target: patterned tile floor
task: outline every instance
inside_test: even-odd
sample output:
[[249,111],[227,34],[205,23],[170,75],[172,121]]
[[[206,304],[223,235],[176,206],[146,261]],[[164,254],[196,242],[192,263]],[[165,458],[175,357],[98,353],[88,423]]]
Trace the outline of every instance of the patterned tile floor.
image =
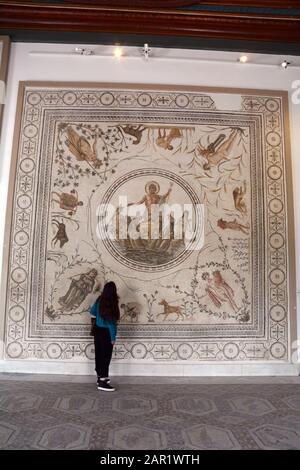
[[160,450],[231,449],[300,449],[300,377],[282,378],[168,378],[132,378],[116,377],[113,382],[118,384],[116,393],[106,393],[97,390],[92,377],[53,377],[10,374],[0,374],[0,449],[89,449],[122,450],[149,449]]

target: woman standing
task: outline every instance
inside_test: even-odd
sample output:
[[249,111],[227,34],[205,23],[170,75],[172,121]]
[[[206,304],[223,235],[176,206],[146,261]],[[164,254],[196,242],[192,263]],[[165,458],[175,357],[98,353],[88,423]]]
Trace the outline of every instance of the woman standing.
[[117,330],[117,323],[120,319],[120,315],[117,292],[116,286],[114,282],[107,282],[104,286],[102,293],[91,308],[90,313],[92,316],[92,330],[94,335],[95,353],[95,368],[97,375],[97,389],[105,391],[115,391],[115,388],[110,385],[109,372],[109,367],[112,356],[113,346],[115,342]]

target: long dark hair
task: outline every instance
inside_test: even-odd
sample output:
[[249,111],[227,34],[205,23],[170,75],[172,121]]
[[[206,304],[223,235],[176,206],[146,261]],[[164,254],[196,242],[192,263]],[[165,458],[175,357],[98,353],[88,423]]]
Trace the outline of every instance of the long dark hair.
[[117,322],[120,318],[120,314],[118,302],[118,298],[116,286],[114,282],[110,281],[105,284],[102,292],[99,298],[99,302],[100,314],[102,318],[109,321],[113,321]]

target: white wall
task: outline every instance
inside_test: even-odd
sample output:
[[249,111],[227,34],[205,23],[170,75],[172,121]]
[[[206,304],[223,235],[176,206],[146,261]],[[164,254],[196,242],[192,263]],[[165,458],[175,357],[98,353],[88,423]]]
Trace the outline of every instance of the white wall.
[[[18,82],[26,80],[52,81],[110,82],[162,84],[228,87],[286,90],[292,94],[292,82],[300,78],[300,57],[288,59],[299,66],[286,69],[270,64],[280,62],[280,58],[260,55],[250,55],[250,59],[260,63],[241,64],[237,62],[238,53],[231,53],[196,51],[162,50],[154,51],[154,57],[146,61],[140,57],[136,48],[127,48],[129,55],[118,60],[110,56],[79,56],[67,54],[76,46],[69,45],[16,43],[12,44],[9,68],[7,92],[0,150],[0,267],[2,263],[2,256],[6,203],[9,180],[9,174],[18,86]],[[295,217],[295,227],[297,270],[297,292],[300,292],[300,258],[297,254],[300,243],[300,186],[299,182],[300,170],[299,150],[300,146],[300,105],[293,104],[290,98],[290,106],[293,178]],[[298,337],[300,337],[300,316],[298,307]],[[106,54],[111,53],[111,48],[101,49]],[[210,365],[209,372],[213,371]]]

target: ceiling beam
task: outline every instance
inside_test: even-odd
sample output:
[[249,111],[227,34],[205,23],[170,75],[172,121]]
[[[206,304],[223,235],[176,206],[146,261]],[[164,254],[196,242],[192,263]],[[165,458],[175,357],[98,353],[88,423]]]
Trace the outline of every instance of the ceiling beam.
[[0,0],[0,31],[19,30],[27,30],[49,32],[79,32],[116,33],[134,35],[170,36],[180,38],[191,37],[205,39],[211,38],[216,39],[291,44],[300,44],[300,17],[288,15],[268,15],[249,13],[229,13],[217,11],[198,11],[154,8],[110,7],[90,5],[26,2],[11,2]]
[[[224,7],[229,6],[235,6],[251,8],[252,7],[269,8],[273,9],[280,8],[278,9],[298,8],[300,7],[299,0],[253,0],[246,5],[244,0],[205,0],[201,1],[197,0],[159,0],[159,8],[177,8],[192,7],[206,5],[211,5]],[[127,7],[150,8],[156,5],[154,0],[57,0],[57,3],[66,4],[73,4],[92,5],[114,7]],[[19,0],[13,0],[9,3],[19,3]]]

